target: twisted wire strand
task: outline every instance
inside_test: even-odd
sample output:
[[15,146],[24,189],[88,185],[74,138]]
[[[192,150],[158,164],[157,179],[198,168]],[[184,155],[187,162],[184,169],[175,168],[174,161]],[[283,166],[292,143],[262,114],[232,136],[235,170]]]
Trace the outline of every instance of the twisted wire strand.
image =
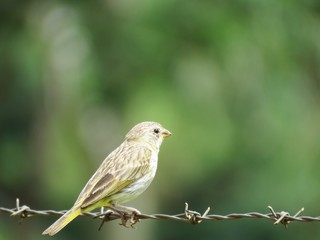
[[[287,227],[289,223],[294,221],[301,222],[311,222],[320,221],[320,216],[313,217],[311,216],[298,216],[305,208],[300,209],[296,214],[292,216],[287,212],[283,211],[279,212],[275,212],[271,206],[268,207],[271,213],[261,213],[257,212],[241,213],[233,213],[225,215],[208,214],[210,210],[209,206],[203,214],[189,209],[189,205],[185,202],[185,209],[184,213],[171,215],[167,214],[143,214],[143,213],[134,215],[132,214],[127,214],[124,221],[131,220],[130,226],[133,226],[137,222],[143,219],[164,220],[168,220],[188,222],[192,224],[198,224],[203,221],[214,220],[234,220],[248,218],[261,219],[267,219],[273,221],[275,225],[280,223]],[[22,219],[34,216],[62,216],[67,210],[58,211],[52,210],[35,210],[25,205],[21,206],[19,199],[17,199],[15,208],[11,208],[0,207],[0,214],[8,214],[11,216],[21,217]],[[110,221],[118,219],[123,219],[124,216],[116,212],[108,210],[105,212],[90,212],[81,214],[80,216],[100,219],[102,221],[101,228],[104,222]]]

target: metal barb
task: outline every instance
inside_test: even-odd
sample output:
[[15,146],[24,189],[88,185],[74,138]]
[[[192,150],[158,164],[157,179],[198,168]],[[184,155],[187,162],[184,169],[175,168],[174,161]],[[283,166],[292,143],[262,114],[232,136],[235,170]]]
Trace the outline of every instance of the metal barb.
[[268,206],[269,209],[274,217],[277,219],[278,216],[277,215],[271,206]]
[[297,215],[299,215],[304,211],[304,207],[302,207],[294,216],[295,218],[299,216]]
[[[280,223],[282,224],[287,228],[289,224],[292,220],[289,219],[290,215],[288,212],[282,211],[280,213],[276,213],[271,206],[268,206],[269,209],[274,217],[276,221],[275,220],[274,224],[278,224]],[[303,211],[304,211],[304,208],[302,208],[292,217],[290,218],[297,218],[299,214]]]
[[274,224],[278,224],[280,223],[284,224],[285,228],[286,226],[286,229],[289,223],[288,219],[285,217],[289,216],[289,213],[284,211],[281,211],[280,213],[280,217],[278,218],[276,222],[274,222]]
[[287,220],[287,216],[291,216],[290,215],[288,212],[282,211],[280,213],[276,213],[272,207],[270,206],[268,206],[269,209],[274,217],[275,221],[274,223],[275,225],[281,223],[287,228],[287,227],[289,223],[288,218]]
[[22,206],[20,206],[20,201],[18,197],[16,200],[16,209],[12,211],[13,212],[9,215],[12,216],[20,216],[19,224],[21,224],[24,218],[26,218],[31,216],[33,215],[29,213],[30,209],[29,207],[24,205]]
[[204,214],[201,215],[199,212],[193,211],[188,209],[188,203],[185,203],[185,215],[187,219],[188,219],[190,223],[194,225],[197,224],[201,223],[202,221],[203,220],[199,218],[201,218],[206,217],[208,214],[210,210],[210,207],[208,207],[204,213]]
[[[293,218],[297,218],[299,214],[300,216],[301,212],[305,211],[304,210],[304,208],[301,208],[293,217]],[[283,223],[286,228],[288,227],[288,225],[291,221],[287,218],[285,223]]]
[[20,202],[18,197],[16,200],[16,210],[14,211],[13,212],[10,216],[15,216],[19,215],[22,218],[26,218],[32,215],[27,212],[31,209],[29,207],[24,205],[20,207]]
[[102,207],[101,211],[102,212],[93,218],[101,218],[99,217],[103,216],[102,221],[99,226],[98,230],[99,232],[102,228],[105,222],[110,221],[110,216],[113,212],[109,210],[107,210],[104,214],[103,211],[104,210]]

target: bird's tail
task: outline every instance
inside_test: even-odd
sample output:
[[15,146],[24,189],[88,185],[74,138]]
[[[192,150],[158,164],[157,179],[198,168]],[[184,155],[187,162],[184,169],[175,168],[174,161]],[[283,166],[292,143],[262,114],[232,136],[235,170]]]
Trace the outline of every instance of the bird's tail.
[[52,236],[59,232],[59,231],[75,218],[79,215],[80,215],[81,211],[79,207],[73,207],[49,227],[41,234],[46,235]]

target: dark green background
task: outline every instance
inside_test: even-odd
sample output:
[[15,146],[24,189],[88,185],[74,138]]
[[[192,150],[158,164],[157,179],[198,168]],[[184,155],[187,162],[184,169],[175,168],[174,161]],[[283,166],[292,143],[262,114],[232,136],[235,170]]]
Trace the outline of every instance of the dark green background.
[[[121,143],[126,132],[136,123],[147,120],[159,121],[174,134],[162,144],[157,176],[149,189],[135,201],[128,203],[146,213],[179,213],[184,211],[184,202],[188,202],[191,209],[202,212],[210,205],[214,214],[243,213],[253,211],[267,213],[269,204],[279,211],[284,210],[293,214],[302,207],[306,209],[303,215],[320,216],[320,175],[320,3],[316,0],[296,1],[274,0],[265,1],[235,0],[228,1],[136,0],[73,1],[3,0],[0,6],[0,206],[14,208],[16,197],[34,209],[66,209],[70,207],[86,182],[107,154]],[[62,231],[56,239],[256,239],[315,239],[320,237],[320,225],[316,223],[292,223],[287,230],[280,226],[274,226],[271,221],[258,219],[205,222],[197,226],[171,221],[141,221],[135,230],[121,228],[116,221],[108,224],[98,233],[99,220],[78,218]],[[33,217],[18,225],[18,219],[0,215],[0,239],[48,239],[40,234],[56,217]]]

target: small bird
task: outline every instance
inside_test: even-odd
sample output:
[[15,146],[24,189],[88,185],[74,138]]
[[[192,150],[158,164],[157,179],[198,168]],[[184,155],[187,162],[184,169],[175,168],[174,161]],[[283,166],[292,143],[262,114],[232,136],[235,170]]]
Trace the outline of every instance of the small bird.
[[129,210],[136,214],[140,212],[135,209],[119,205],[133,199],[142,193],[151,183],[155,175],[157,167],[159,150],[164,138],[169,137],[172,133],[156,122],[143,122],[134,126],[127,134],[123,143],[108,155],[87,183],[79,195],[72,208],[68,211],[41,234],[53,236],[81,213],[88,212],[100,207],[105,207],[113,210],[122,209]]

